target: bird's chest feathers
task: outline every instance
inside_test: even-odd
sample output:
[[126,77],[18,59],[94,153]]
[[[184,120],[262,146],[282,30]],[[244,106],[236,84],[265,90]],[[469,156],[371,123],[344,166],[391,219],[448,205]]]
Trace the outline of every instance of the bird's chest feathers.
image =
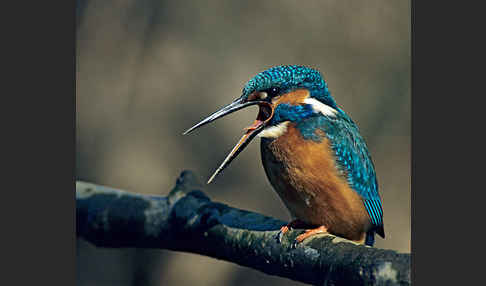
[[347,212],[360,213],[351,220],[360,220],[364,213],[364,209],[361,199],[349,186],[344,175],[338,170],[330,143],[321,130],[315,131],[322,140],[314,140],[304,139],[299,128],[293,123],[288,123],[284,132],[274,139],[263,138],[261,144],[262,161],[267,175],[271,183],[293,216],[309,223],[320,225],[324,224],[330,226],[347,217]]

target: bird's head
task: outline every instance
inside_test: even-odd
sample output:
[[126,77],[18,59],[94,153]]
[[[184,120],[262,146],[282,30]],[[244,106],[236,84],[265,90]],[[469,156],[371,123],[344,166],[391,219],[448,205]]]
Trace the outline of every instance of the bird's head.
[[326,84],[319,71],[307,67],[291,65],[293,66],[281,66],[273,67],[258,74],[246,83],[241,96],[228,105],[220,109],[187,130],[183,134],[187,134],[197,128],[238,110],[253,105],[259,105],[259,111],[256,119],[253,124],[245,129],[245,133],[207,183],[212,181],[218,173],[228,166],[231,161],[258,135],[262,137],[277,137],[289,122],[295,122],[320,112],[326,115],[331,115],[336,112],[336,104],[329,92]]

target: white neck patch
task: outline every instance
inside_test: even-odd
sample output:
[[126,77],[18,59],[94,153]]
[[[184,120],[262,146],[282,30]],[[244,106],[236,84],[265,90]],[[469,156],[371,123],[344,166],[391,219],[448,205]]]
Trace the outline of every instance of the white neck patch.
[[312,106],[314,111],[317,112],[319,112],[326,116],[328,116],[335,117],[337,110],[313,98],[312,98],[309,97],[304,99],[304,103],[308,104]]
[[286,132],[289,121],[284,121],[284,122],[277,124],[279,125],[268,127],[266,128],[257,135],[258,137],[269,138],[276,138],[282,135]]

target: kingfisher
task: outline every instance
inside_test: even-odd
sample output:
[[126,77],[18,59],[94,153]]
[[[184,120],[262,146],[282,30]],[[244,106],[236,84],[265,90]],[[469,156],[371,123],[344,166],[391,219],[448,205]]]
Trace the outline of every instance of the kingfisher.
[[270,68],[258,74],[248,81],[244,87],[241,95],[228,105],[220,109],[187,130],[184,134],[224,116],[249,106],[258,105],[259,109],[257,117],[253,124],[245,128],[243,136],[210,178],[208,184],[257,136],[261,138],[261,158],[266,176],[288,210],[292,218],[288,224],[282,227],[276,236],[277,241],[281,242],[283,235],[293,228],[301,228],[306,230],[291,243],[294,248],[305,239],[316,234],[331,234],[373,247],[376,233],[385,238],[383,219],[383,211],[374,166],[364,139],[361,135],[358,127],[352,120],[336,103],[329,90],[326,82],[319,71],[309,67],[297,65],[285,65]]

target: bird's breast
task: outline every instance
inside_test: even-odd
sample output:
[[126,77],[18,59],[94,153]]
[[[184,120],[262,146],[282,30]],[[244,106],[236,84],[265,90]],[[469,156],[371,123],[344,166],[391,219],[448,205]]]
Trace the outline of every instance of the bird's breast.
[[292,216],[306,223],[313,225],[325,225],[331,233],[358,240],[362,238],[364,232],[370,228],[370,221],[360,196],[348,185],[345,175],[337,168],[329,140],[322,134],[320,142],[304,139],[294,123],[289,123],[284,134],[274,139],[262,138],[261,145],[262,162],[268,179],[290,212]]

